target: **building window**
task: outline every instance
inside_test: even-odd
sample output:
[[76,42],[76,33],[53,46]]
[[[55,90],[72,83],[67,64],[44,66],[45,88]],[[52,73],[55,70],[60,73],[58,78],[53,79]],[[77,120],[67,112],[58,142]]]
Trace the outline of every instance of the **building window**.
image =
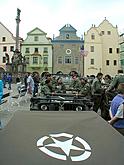
[[94,59],[91,59],[91,65],[94,65]]
[[114,61],[114,66],[118,65],[117,64],[117,61],[115,59]]
[[107,31],[107,34],[110,35],[111,35],[111,31]]
[[101,31],[101,34],[104,35],[106,33],[103,31]]
[[6,52],[7,51],[7,47],[5,45],[3,48],[3,52]]
[[92,53],[93,51],[94,53],[94,46],[92,46],[90,48]]
[[109,65],[109,60],[106,60],[106,65]]
[[26,48],[25,51],[25,53],[30,53],[30,49],[28,48]]
[[10,46],[10,51],[14,51],[14,46]]
[[48,47],[44,47],[43,53],[48,53]]
[[109,53],[112,53],[112,48],[109,48]]
[[38,36],[35,36],[34,39],[34,41],[39,41],[39,40]]
[[35,48],[34,52],[37,53],[38,53],[38,48]]
[[2,42],[5,42],[6,41],[6,37],[2,37]]
[[69,39],[69,34],[66,34],[66,39]]
[[95,39],[95,35],[93,33],[91,36],[92,41],[93,40]]
[[119,48],[117,48],[116,51],[117,54],[119,54]]
[[65,64],[71,64],[71,56],[65,56]]
[[29,57],[25,57],[26,61],[26,64],[29,64]]
[[38,64],[38,57],[33,57],[33,64]]
[[3,63],[6,63],[6,57],[3,57]]
[[48,57],[44,57],[43,60],[43,64],[48,64]]
[[58,64],[62,64],[62,57],[58,57],[58,61],[57,59],[58,63]]
[[79,58],[77,57],[75,57],[75,64],[79,64]]

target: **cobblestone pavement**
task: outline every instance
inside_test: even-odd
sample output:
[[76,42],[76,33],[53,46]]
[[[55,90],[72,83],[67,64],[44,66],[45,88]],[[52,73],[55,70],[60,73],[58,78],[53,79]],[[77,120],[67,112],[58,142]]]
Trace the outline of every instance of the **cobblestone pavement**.
[[27,96],[26,101],[22,98],[22,100],[20,100],[19,105],[16,103],[17,99],[16,97],[13,101],[11,98],[11,96],[16,96],[18,93],[16,84],[12,84],[12,89],[10,90],[7,89],[9,88],[4,88],[4,93],[10,92],[11,94],[12,95],[3,99],[8,101],[5,102],[7,103],[2,103],[4,104],[0,105],[0,128],[4,128],[8,123],[11,119],[16,111],[22,111],[20,110],[26,111],[30,111],[30,97],[28,97]]

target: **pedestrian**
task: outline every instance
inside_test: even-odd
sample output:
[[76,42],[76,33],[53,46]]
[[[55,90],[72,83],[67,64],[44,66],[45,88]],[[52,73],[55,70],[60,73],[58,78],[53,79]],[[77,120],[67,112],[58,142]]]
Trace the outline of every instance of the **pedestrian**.
[[11,72],[10,74],[9,72],[7,76],[7,80],[9,87],[8,85],[8,90],[11,90],[12,78]]
[[27,83],[28,73],[25,73],[24,79],[24,83],[26,90],[27,88]]
[[3,87],[6,88],[7,77],[6,73],[3,73],[2,78],[3,83]]
[[111,119],[108,121],[113,127],[123,135],[124,135],[124,83],[120,83],[118,87],[118,93],[113,99],[111,103],[111,105],[109,111]]
[[16,78],[17,91],[20,93],[21,85],[20,74],[18,74]]
[[34,73],[33,78],[34,82],[34,86],[33,97],[35,97],[38,93],[39,81],[40,83],[39,78],[39,77],[38,73]]
[[28,73],[27,84],[27,90],[28,94],[29,94],[33,95],[34,89],[34,81],[32,75],[32,73]]
[[3,95],[3,82],[4,81],[0,80],[0,103],[1,103]]

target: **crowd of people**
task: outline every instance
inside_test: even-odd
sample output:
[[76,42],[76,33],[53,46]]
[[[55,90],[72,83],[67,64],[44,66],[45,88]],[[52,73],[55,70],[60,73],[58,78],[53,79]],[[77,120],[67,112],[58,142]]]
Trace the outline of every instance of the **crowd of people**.
[[[37,95],[44,96],[49,94],[60,93],[68,94],[68,92],[90,98],[93,102],[93,106],[92,109],[97,113],[99,109],[101,112],[101,117],[106,120],[114,127],[118,130],[124,135],[124,74],[122,73],[117,75],[113,78],[109,75],[105,75],[105,77],[102,73],[98,73],[95,77],[94,75],[83,77],[78,76],[78,74],[74,72],[67,76],[61,75],[51,75],[51,74],[47,72],[42,76],[40,77],[38,73],[26,73],[24,77],[22,83],[20,76],[18,75],[16,79],[16,83],[19,92],[21,84],[25,84],[24,85],[28,93],[32,95],[32,97],[37,97]],[[12,74],[3,74],[2,80],[3,82],[3,87],[6,88],[6,84],[8,81],[8,89],[11,89],[12,78]]]

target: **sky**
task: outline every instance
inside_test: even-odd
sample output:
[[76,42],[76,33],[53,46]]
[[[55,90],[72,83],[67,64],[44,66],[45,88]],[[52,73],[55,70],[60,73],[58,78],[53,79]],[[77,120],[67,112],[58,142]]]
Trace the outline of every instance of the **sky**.
[[19,26],[20,30],[19,34],[24,40],[26,37],[28,32],[32,30],[37,27],[47,33],[47,37],[49,37],[53,38],[53,34],[56,38],[59,34],[59,30],[66,24],[71,24],[77,31],[77,35],[80,37],[91,28],[92,24],[95,24],[97,27],[103,21],[105,17],[113,26],[118,26],[118,30],[120,34],[124,31],[124,14],[123,10],[124,6],[124,0],[0,0],[0,22],[11,31],[14,36],[16,35],[16,23],[17,9],[18,7],[21,11],[20,16],[21,21]]

